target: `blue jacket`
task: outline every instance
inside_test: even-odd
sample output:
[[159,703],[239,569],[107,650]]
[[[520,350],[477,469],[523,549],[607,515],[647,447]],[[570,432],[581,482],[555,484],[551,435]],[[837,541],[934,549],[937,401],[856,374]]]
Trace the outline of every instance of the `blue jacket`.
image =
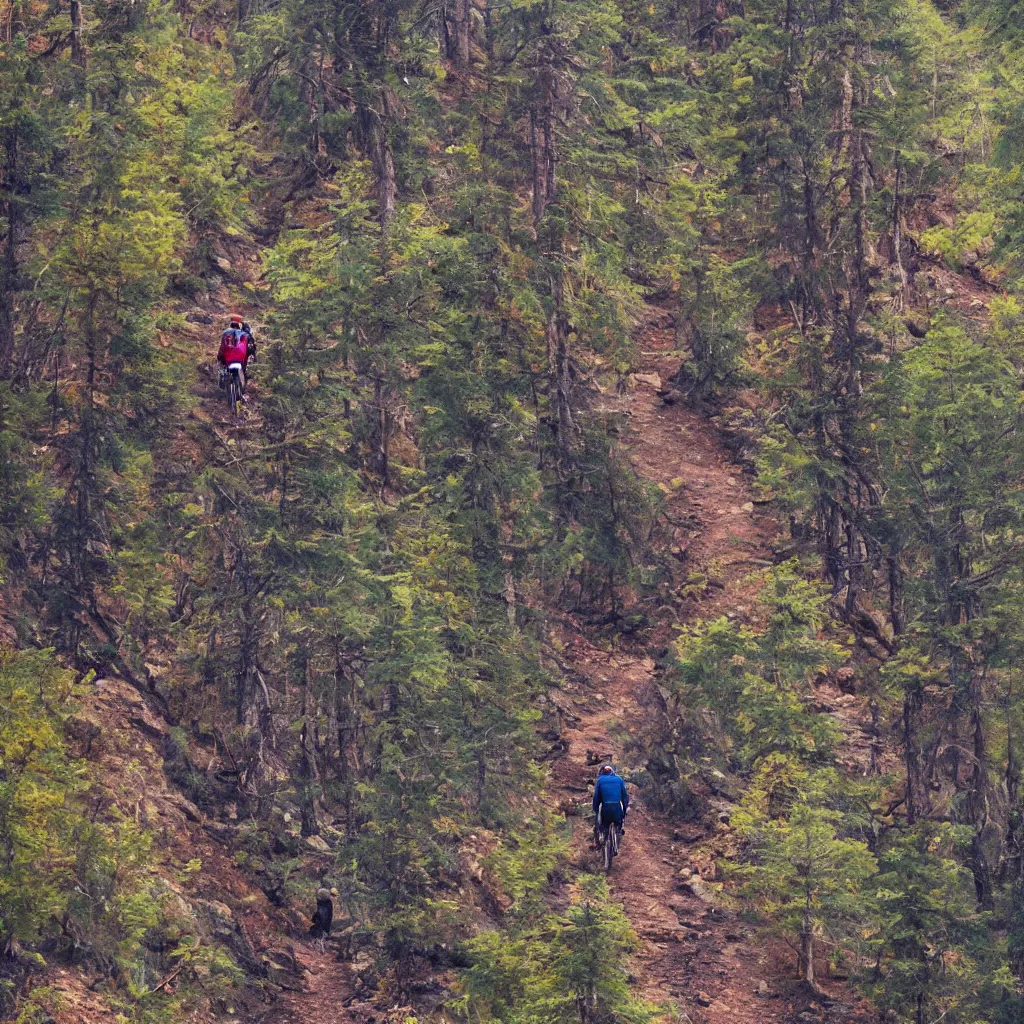
[[616,774],[598,775],[595,787],[592,804],[596,814],[602,804],[621,804],[624,812],[628,809],[629,797],[626,785],[621,777]]

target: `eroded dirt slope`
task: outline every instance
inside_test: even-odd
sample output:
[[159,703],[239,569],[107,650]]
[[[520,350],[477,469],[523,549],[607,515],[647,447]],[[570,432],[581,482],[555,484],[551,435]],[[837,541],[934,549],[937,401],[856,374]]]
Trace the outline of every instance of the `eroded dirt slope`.
[[[713,886],[703,884],[698,870],[708,873],[710,859],[697,855],[697,846],[714,840],[714,831],[694,826],[675,826],[644,805],[644,792],[636,788],[621,856],[610,876],[614,897],[621,902],[643,943],[638,958],[641,989],[653,1003],[675,1003],[690,1020],[716,1024],[751,1024],[798,1019],[812,1020],[827,1012],[830,1019],[868,1019],[867,1011],[839,986],[830,986],[837,1001],[828,1011],[794,983],[794,954],[783,944],[767,942],[713,897]],[[672,552],[664,552],[672,577],[669,596],[654,612],[654,639],[660,646],[673,635],[672,624],[721,615],[744,618],[752,609],[756,588],[750,574],[772,561],[772,544],[778,530],[769,513],[757,505],[750,484],[711,422],[683,404],[664,405],[656,392],[678,370],[671,331],[659,326],[657,311],[653,310],[643,337],[643,366],[625,403],[632,427],[632,459],[639,473],[665,490]],[[565,756],[553,768],[553,784],[564,808],[581,807],[574,838],[577,866],[598,871],[598,856],[590,847],[589,797],[599,758],[620,756],[651,700],[657,666],[643,648],[609,650],[596,634],[570,628],[562,633],[567,678],[557,697],[564,725]],[[678,593],[691,575],[709,577],[714,583],[695,598]],[[696,881],[686,882],[685,869],[693,870]]]

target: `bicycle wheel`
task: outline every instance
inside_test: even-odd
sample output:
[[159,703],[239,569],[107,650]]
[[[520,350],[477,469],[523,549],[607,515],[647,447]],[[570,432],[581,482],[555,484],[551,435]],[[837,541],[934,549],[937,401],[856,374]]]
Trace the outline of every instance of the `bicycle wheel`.
[[240,383],[237,373],[231,373],[228,381],[227,394],[230,408],[233,416],[237,418],[239,414],[240,396]]
[[608,874],[611,869],[614,857],[614,826],[609,826],[606,831],[603,849],[604,871]]

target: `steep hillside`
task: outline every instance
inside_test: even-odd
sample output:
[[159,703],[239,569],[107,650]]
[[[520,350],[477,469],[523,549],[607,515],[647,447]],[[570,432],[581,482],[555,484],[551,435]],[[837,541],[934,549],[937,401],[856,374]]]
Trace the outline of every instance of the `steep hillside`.
[[[655,326],[664,316],[651,309],[652,322],[640,339],[645,351],[635,387],[622,402],[633,434],[630,457],[641,475],[667,491],[663,514],[670,527],[670,549],[657,552],[670,570],[648,643],[613,643],[577,621],[565,624],[563,657],[568,671],[558,701],[568,748],[552,772],[563,806],[582,817],[574,832],[574,860],[581,870],[595,870],[588,826],[590,786],[601,760],[631,761],[645,728],[640,724],[660,705],[657,664],[648,652],[672,636],[671,624],[725,615],[740,622],[757,616],[755,572],[773,562],[779,531],[768,507],[757,507],[749,475],[735,462],[710,420],[678,404],[664,406],[655,392],[678,371],[671,332]],[[642,942],[637,959],[644,994],[655,1005],[677,1003],[692,1020],[759,1022],[788,1020],[807,1010],[816,995],[799,986],[789,949],[765,940],[738,911],[739,905],[721,885],[715,858],[729,855],[734,843],[728,826],[734,801],[718,796],[707,815],[680,826],[656,809],[641,774],[635,784],[627,838],[613,876],[612,893],[622,904]],[[714,584],[699,595],[681,598],[685,581],[713,565]],[[833,1011],[849,1022],[859,1018],[843,1001],[857,999],[847,990],[831,986],[830,996],[841,1004]]]
[[[557,0],[284,0],[236,5],[149,0],[0,1],[0,1013],[14,1021],[473,1022],[477,1024],[621,1024],[885,1020],[886,1024],[1017,1024],[1024,1005],[1024,808],[1021,804],[1024,492],[1021,195],[1024,53],[1013,2]],[[611,758],[635,799],[620,860],[605,880],[589,842],[593,773]],[[256,325],[248,400],[234,416],[218,386],[214,355],[231,313]],[[333,934],[315,940],[309,915],[322,888],[333,894]]]

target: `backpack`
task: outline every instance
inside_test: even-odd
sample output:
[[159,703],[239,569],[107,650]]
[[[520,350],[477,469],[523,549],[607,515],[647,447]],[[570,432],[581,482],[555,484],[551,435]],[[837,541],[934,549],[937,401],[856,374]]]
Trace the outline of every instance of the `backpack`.
[[240,340],[244,337],[247,351],[249,346],[248,337],[242,330],[234,328],[229,328],[222,333],[220,349],[222,354],[229,349],[235,348],[240,344]]

